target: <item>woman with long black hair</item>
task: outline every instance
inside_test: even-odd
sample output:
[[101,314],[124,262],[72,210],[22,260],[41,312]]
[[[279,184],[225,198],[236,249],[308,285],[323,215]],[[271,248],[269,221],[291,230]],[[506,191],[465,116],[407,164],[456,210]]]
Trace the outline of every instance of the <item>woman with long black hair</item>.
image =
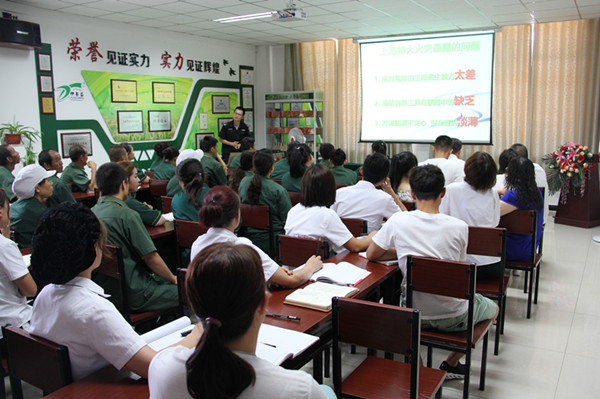
[[285,174],[282,179],[282,186],[288,191],[297,192],[301,191],[302,178],[307,168],[313,164],[313,156],[309,147],[305,144],[298,144],[292,147],[288,152],[288,160],[290,168],[289,173]]

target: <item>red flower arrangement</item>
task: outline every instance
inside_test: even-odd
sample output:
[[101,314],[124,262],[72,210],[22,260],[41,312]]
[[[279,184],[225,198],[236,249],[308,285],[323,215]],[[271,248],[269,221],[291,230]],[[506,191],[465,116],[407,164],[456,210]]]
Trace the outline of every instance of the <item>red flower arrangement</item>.
[[561,190],[561,203],[565,203],[571,185],[579,189],[581,196],[585,193],[586,180],[591,176],[590,172],[596,167],[593,155],[587,147],[571,142],[561,146],[557,151],[550,154],[545,155],[543,159],[546,165],[549,191],[553,194]]

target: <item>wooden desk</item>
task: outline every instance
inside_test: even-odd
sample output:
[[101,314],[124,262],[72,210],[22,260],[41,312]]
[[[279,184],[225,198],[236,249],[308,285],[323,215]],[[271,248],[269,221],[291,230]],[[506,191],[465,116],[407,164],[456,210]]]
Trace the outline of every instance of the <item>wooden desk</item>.
[[172,222],[168,222],[161,226],[145,226],[152,240],[155,240],[164,237],[168,237],[174,235],[174,225]]
[[76,201],[81,202],[92,199],[96,200],[95,199],[95,193],[92,191],[88,191],[84,192],[72,192],[73,197]]

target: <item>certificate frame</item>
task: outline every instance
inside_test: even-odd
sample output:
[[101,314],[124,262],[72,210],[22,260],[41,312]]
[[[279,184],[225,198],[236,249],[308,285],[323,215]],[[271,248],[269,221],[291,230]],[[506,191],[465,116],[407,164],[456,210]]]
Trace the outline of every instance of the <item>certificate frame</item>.
[[63,159],[69,158],[69,152],[70,148],[74,145],[82,145],[87,149],[89,157],[93,155],[92,143],[92,139],[91,132],[87,131],[81,131],[79,132],[60,133],[61,141],[61,155]]
[[254,71],[253,69],[245,68],[240,68],[240,84],[245,85],[254,85]]
[[153,103],[162,104],[175,104],[175,82],[152,82],[152,93]]
[[39,75],[38,77],[39,89],[41,93],[52,93],[54,92],[53,79],[52,75]]
[[117,129],[119,134],[140,133],[144,132],[143,125],[143,111],[139,110],[140,111],[126,111],[117,111]]
[[220,132],[223,126],[228,123],[234,120],[232,119],[234,118],[218,118],[218,132]]
[[196,134],[195,132],[196,149],[200,149],[200,143],[205,136],[208,136],[215,137],[215,134],[212,132],[197,132]]
[[38,53],[38,70],[41,72],[52,72],[52,61],[51,54],[47,53]]
[[252,109],[253,107],[253,87],[243,87],[242,90],[242,106],[246,109]]
[[248,127],[250,132],[254,132],[253,124],[254,126],[253,119],[253,111],[246,111],[244,115],[244,122]]
[[40,102],[41,114],[55,114],[55,109],[54,96],[40,96]]
[[160,132],[171,131],[171,110],[148,110],[148,126],[149,132]]
[[133,80],[111,79],[111,103],[138,103],[137,81]]
[[230,97],[227,95],[212,95],[212,114],[230,114]]

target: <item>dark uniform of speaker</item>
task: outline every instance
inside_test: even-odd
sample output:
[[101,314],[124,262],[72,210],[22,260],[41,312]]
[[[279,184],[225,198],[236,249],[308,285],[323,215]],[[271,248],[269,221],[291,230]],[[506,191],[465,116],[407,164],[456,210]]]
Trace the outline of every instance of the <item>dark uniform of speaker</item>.
[[41,48],[41,43],[40,28],[39,24],[7,18],[0,18],[0,46],[26,49]]

